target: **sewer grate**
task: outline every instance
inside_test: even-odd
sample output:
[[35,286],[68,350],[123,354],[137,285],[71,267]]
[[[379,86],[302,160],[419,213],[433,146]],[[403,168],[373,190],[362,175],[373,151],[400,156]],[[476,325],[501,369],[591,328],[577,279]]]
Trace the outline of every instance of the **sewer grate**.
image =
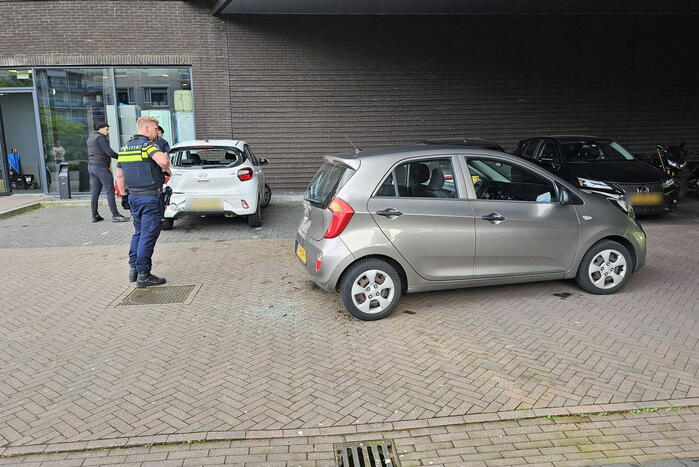
[[394,444],[391,440],[384,440],[347,444],[341,444],[335,445],[336,460],[338,467],[360,467],[401,466],[396,456]]
[[183,286],[164,286],[140,288],[136,288],[123,299],[117,306],[140,305],[155,305],[166,304],[185,303],[190,295],[196,287],[195,285],[185,285]]

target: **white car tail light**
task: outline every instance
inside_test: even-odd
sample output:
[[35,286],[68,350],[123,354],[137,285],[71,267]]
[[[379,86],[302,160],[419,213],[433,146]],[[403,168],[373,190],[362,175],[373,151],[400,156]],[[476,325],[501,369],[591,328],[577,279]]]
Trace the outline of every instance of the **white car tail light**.
[[253,177],[253,170],[250,168],[241,168],[237,173],[237,177],[238,177],[240,181],[247,181],[252,179]]

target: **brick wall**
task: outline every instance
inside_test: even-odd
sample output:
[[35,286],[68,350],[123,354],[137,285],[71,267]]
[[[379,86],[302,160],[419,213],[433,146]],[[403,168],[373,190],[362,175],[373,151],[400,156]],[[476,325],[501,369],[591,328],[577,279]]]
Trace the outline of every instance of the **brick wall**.
[[211,17],[211,1],[112,0],[62,0],[54,1],[0,2],[0,17],[9,18],[0,32],[0,65],[116,64],[192,64],[198,137],[238,137],[249,141],[258,155],[271,160],[267,173],[274,188],[304,188],[325,154],[350,150],[346,137],[361,147],[376,147],[446,136],[479,136],[492,138],[510,150],[519,139],[541,133],[587,133],[616,138],[634,152],[649,153],[657,145],[687,141],[688,146],[699,147],[699,90],[689,69],[694,61],[692,43],[699,43],[696,16],[578,15],[556,16],[296,16],[234,15]]
[[271,159],[269,174],[287,186],[304,187],[324,154],[350,150],[345,135],[361,148],[413,143],[421,139],[454,136],[478,136],[491,138],[511,150],[518,140],[537,134],[582,133],[616,138],[634,152],[650,153],[656,145],[683,141],[699,150],[699,88],[692,73],[686,71],[696,59],[690,43],[699,43],[699,28],[694,27],[697,17],[649,16],[401,16],[232,16],[227,17],[229,46],[233,132],[251,141],[258,152]]
[[231,129],[231,121],[226,34],[224,20],[211,16],[211,4],[209,0],[174,1],[153,0],[114,1],[101,0],[20,1],[0,2],[0,17],[4,26],[0,32],[0,66],[119,65],[192,65],[196,117],[197,136],[229,138]]

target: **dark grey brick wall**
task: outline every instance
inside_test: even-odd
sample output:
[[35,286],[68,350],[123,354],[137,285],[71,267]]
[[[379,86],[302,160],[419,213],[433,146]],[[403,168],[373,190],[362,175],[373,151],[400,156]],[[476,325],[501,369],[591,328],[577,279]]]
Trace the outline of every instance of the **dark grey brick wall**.
[[11,64],[192,64],[199,137],[238,137],[250,141],[259,156],[268,157],[272,162],[267,170],[274,188],[304,188],[325,154],[349,150],[345,135],[361,147],[384,146],[427,138],[461,135],[489,137],[511,149],[519,139],[538,133],[589,133],[616,138],[634,152],[649,153],[656,145],[684,141],[699,148],[699,88],[691,71],[699,35],[697,17],[616,15],[514,16],[240,16],[211,17],[210,1],[105,0],[61,0],[49,2],[0,2],[0,16],[13,26],[0,31],[0,66]]
[[603,16],[535,16],[405,17],[231,16],[228,20],[233,131],[254,143],[257,150],[274,161],[268,172],[288,186],[304,186],[324,153],[349,150],[345,135],[362,148],[412,142],[426,138],[465,135],[492,138],[511,150],[521,138],[538,133],[580,133],[614,137],[636,152],[650,153],[657,144],[684,141],[699,147],[699,88],[688,69],[695,60],[693,44],[699,43],[697,17]]

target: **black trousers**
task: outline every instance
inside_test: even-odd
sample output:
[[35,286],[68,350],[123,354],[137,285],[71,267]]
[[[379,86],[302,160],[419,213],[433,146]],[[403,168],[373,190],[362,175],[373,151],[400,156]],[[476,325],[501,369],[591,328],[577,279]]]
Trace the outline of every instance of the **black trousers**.
[[108,166],[90,164],[88,168],[90,176],[91,188],[91,205],[92,215],[98,214],[98,200],[103,187],[106,193],[109,207],[113,217],[119,214],[116,206],[114,190],[114,180],[111,172]]

